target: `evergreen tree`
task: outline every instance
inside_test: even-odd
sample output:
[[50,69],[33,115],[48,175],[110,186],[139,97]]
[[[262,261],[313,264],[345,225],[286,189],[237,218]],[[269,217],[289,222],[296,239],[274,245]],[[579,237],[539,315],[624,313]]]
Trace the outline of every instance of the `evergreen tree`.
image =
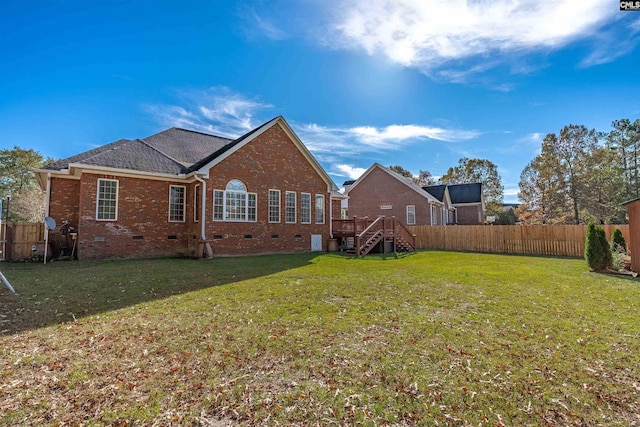
[[603,228],[595,226],[591,220],[588,224],[585,245],[585,259],[590,268],[595,271],[605,270],[606,269],[611,268],[613,261],[611,251]]
[[626,242],[622,233],[620,229],[616,228],[613,232],[612,234],[611,245],[611,250],[614,251],[626,252],[627,251],[627,247]]

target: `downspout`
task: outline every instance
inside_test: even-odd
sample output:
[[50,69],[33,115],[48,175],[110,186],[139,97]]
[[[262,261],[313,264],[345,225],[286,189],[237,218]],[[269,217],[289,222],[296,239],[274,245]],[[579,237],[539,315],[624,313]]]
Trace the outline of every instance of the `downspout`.
[[[46,195],[45,208],[45,217],[49,217],[50,192],[51,180],[51,174],[47,173]],[[45,221],[45,227],[44,225],[45,233],[44,259],[45,266],[47,262],[47,257],[49,238],[48,240],[49,234],[49,227],[47,221]]]
[[329,211],[329,230],[330,238],[333,239],[332,221],[333,219],[332,213],[333,214],[332,210],[333,206],[332,199],[332,194],[330,191],[329,193],[330,208]]
[[47,173],[46,191],[45,208],[45,217],[50,216],[50,211],[49,213],[50,207],[50,198],[51,178],[51,173]]
[[205,224],[206,202],[206,181],[205,181],[197,175],[194,175],[195,179],[202,184],[202,195],[201,200],[202,198],[201,207],[201,240],[206,242]]

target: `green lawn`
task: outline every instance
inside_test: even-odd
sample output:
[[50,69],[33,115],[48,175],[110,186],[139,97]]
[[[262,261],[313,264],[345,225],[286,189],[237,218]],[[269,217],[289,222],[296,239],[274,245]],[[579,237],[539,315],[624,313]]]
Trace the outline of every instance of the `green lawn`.
[[290,425],[621,426],[640,425],[640,281],[591,273],[583,260],[439,252],[422,252],[404,257],[352,259],[330,254],[311,254],[226,258],[210,260],[173,259],[95,262],[56,262],[48,265],[0,264],[0,268],[19,293],[15,296],[0,287],[0,421],[1,425]]

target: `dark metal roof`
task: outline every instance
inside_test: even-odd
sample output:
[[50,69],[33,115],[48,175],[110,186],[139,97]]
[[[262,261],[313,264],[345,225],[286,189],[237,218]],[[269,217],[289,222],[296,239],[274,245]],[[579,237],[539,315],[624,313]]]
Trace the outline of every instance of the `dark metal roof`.
[[354,184],[356,180],[348,180],[343,183],[343,186],[352,185]]
[[449,184],[447,185],[452,204],[473,203],[482,203],[482,183],[471,183],[469,184]]
[[422,187],[422,188],[438,200],[438,201],[443,202],[445,191],[447,187],[447,185],[432,185],[434,186],[430,186]]

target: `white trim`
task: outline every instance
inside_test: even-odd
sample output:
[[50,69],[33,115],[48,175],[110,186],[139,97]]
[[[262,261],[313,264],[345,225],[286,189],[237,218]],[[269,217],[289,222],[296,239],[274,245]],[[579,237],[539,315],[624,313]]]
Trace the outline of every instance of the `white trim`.
[[432,195],[413,182],[385,167],[378,163],[374,163],[365,173],[356,180],[346,192],[347,195],[374,170],[378,168],[408,187],[432,203],[443,204]]
[[195,182],[195,171],[187,175],[179,174],[170,174],[139,171],[134,171],[126,169],[114,168],[98,166],[87,165],[79,163],[70,163],[68,169],[70,174],[72,168],[77,169],[81,172],[88,171],[91,173],[96,173],[91,171],[109,172],[107,173],[124,177],[145,177],[149,179],[164,180],[171,180],[175,181],[184,180],[188,182]]
[[[257,193],[245,191],[247,192],[232,190],[227,190],[213,189],[213,196],[212,221],[217,222],[246,222],[253,223],[257,222],[258,204],[258,200]],[[245,195],[245,212],[244,219],[228,219],[226,214],[227,200],[227,193],[239,193]],[[216,219],[215,216],[215,192],[222,192],[222,219]],[[249,196],[251,195],[255,197],[255,203],[254,207],[255,211],[255,219],[249,219]]]
[[[297,193],[294,191],[285,191],[285,223],[288,224],[293,224],[297,223]],[[288,209],[290,208],[288,202],[288,195],[291,195],[289,194],[293,194],[293,221],[289,221],[288,216]]]
[[[45,216],[50,216],[50,202],[51,180],[51,174],[47,173],[46,191],[45,196],[46,196],[45,203]],[[0,210],[1,212],[1,202],[0,204]],[[0,220],[2,215],[0,212],[0,213]]]
[[[300,192],[300,223],[303,224],[311,224],[312,214],[311,215],[312,209],[312,200],[311,193]],[[309,197],[309,217],[308,215],[309,221],[307,222],[303,221],[303,196],[306,195]]]
[[[268,192],[268,209],[267,214],[268,214],[267,218],[269,223],[281,223],[282,212],[281,207],[282,203],[281,202],[281,190],[275,189],[269,189]],[[271,211],[270,213],[271,205],[271,191],[279,193],[278,194],[278,220],[276,221],[272,221],[271,218]]]
[[312,167],[327,184],[328,191],[338,190],[337,186],[316,160],[303,143],[291,128],[282,116],[278,116],[272,120],[260,126],[257,130],[237,144],[232,147],[222,154],[200,168],[198,172],[208,177],[210,169],[214,166],[220,163],[228,157],[261,135],[276,124],[280,125],[282,129],[289,137]]
[[[96,209],[95,220],[102,222],[114,222],[118,220],[119,196],[119,180],[115,179],[99,178],[97,179],[96,196]],[[100,181],[107,181],[116,182],[116,196],[115,200],[116,204],[115,209],[115,219],[108,218],[110,219],[102,219],[98,218],[99,205]]]
[[[409,225],[415,225],[416,223],[416,209],[415,205],[406,205],[406,210],[405,208],[406,214],[406,224]],[[412,215],[413,213],[413,222],[409,222],[409,217],[410,209],[408,208],[412,208],[413,210]]]
[[480,202],[472,202],[470,203],[458,203],[451,205],[455,207],[472,206],[482,206],[482,203]]
[[[437,207],[435,204],[431,203],[430,205],[429,203],[430,211],[430,217],[431,221],[430,221],[432,226],[437,225]],[[434,209],[435,211],[435,216],[434,213]]]
[[200,192],[200,184],[196,184],[194,187],[193,202],[193,219],[194,223],[200,222],[200,220],[196,218],[196,216],[198,209],[197,197]]
[[205,218],[206,212],[206,183],[203,179],[196,175],[195,177],[198,181],[202,183],[202,192],[201,223],[201,238],[204,242],[206,239],[206,234],[205,230],[206,230],[205,226],[206,222]]
[[[186,186],[182,185],[169,185],[168,211],[168,222],[175,223],[184,223],[186,220],[186,199],[187,195]],[[182,188],[184,192],[183,195],[182,209],[183,215],[182,214],[183,220],[171,220],[171,191],[172,187]]]
[[[314,210],[315,224],[325,224],[326,209],[325,200],[325,195],[323,194],[315,194],[314,203]],[[321,221],[318,221],[317,213],[317,209],[318,203],[317,204],[318,197],[322,197],[322,216]]]

